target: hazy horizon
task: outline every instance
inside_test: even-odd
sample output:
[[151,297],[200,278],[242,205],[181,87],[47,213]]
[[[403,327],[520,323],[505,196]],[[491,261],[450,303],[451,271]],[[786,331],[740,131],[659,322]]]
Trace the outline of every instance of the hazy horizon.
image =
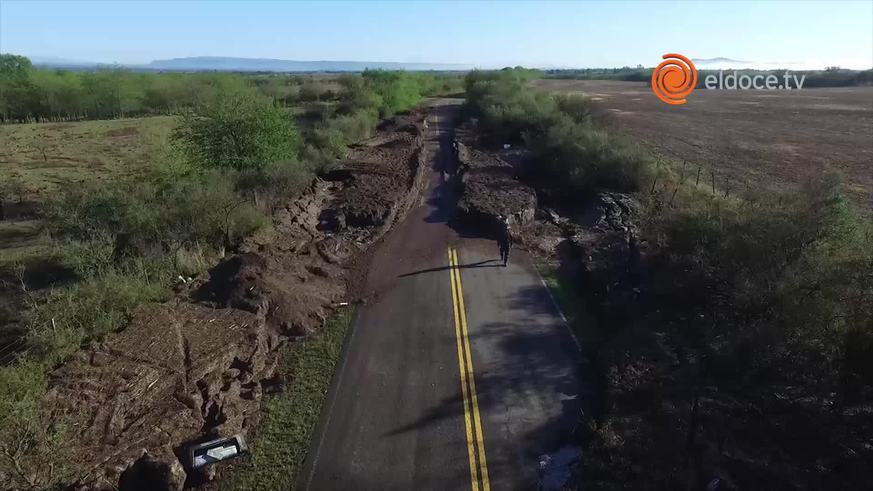
[[446,2],[380,3],[330,2],[55,2],[0,0],[0,52],[20,54],[38,59],[50,58],[108,64],[141,65],[157,60],[196,57],[243,58],[312,61],[383,62],[452,65],[488,68],[519,65],[544,68],[655,66],[663,53],[678,52],[695,59],[727,58],[744,61],[746,67],[817,68],[834,65],[857,69],[873,68],[873,2],[758,2],[710,2],[696,5],[683,2],[484,2],[452,3]]

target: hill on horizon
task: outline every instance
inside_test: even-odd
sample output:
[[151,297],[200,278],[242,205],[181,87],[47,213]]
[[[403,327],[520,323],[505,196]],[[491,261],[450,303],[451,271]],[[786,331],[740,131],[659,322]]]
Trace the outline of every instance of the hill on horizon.
[[30,58],[34,65],[55,68],[82,69],[95,69],[105,67],[120,67],[133,70],[156,71],[224,71],[247,72],[356,72],[368,69],[376,69],[410,71],[463,71],[472,69],[473,65],[409,62],[349,61],[337,61],[329,60],[307,61],[261,58],[249,58],[210,56],[188,57],[154,60],[146,64],[133,64],[103,63],[52,57],[43,57],[35,56]]

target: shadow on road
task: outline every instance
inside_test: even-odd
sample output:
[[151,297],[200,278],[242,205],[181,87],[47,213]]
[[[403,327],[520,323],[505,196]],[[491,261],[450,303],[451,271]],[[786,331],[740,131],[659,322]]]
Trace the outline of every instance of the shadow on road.
[[[521,465],[526,468],[525,476],[536,476],[538,457],[573,442],[584,410],[589,407],[591,394],[580,355],[568,331],[556,319],[547,292],[538,286],[521,289],[503,298],[501,303],[506,306],[505,313],[493,321],[480,324],[470,338],[479,348],[479,357],[475,375],[480,410],[483,417],[488,417],[492,429],[497,425],[511,429],[512,440],[500,442],[498,433],[486,434],[485,439],[493,445],[488,451],[489,467],[497,484],[501,476],[517,475],[508,471]],[[440,425],[443,420],[463,415],[463,402],[458,394],[440,401],[415,420],[404,422],[382,436],[388,438]],[[542,411],[539,424],[530,426],[527,413],[537,407]],[[535,483],[508,483],[511,489],[527,489]],[[539,399],[538,394],[551,393],[554,399]],[[491,260],[465,266],[480,267]]]
[[[502,267],[502,264],[496,259],[490,259],[474,263],[458,265],[458,269],[491,267]],[[398,275],[398,277],[407,277],[422,274],[449,270],[450,266],[446,265],[446,266],[424,269]]]

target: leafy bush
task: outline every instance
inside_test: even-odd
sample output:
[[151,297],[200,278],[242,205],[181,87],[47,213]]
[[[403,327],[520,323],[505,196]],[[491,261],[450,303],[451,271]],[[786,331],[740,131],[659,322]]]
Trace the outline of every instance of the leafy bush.
[[[108,261],[134,257],[159,257],[178,248],[198,243],[216,248],[233,248],[246,236],[267,223],[267,218],[256,211],[250,198],[237,194],[238,179],[252,180],[251,174],[231,174],[214,171],[172,183],[120,182],[111,187],[97,185],[72,188],[48,204],[46,212],[47,226],[55,238],[82,242],[102,238],[108,245],[103,248],[91,248],[95,251],[111,248],[111,254],[106,252],[99,255]],[[263,183],[269,176],[278,177],[277,166],[269,166],[270,172],[260,179]],[[284,181],[276,181],[277,186],[286,186],[292,177],[287,176]],[[298,168],[291,166],[290,171],[296,176]]]
[[601,130],[595,129],[589,124],[581,124],[564,120],[550,126],[543,135],[532,134],[526,138],[537,162],[536,172],[550,180],[558,193],[566,199],[577,197],[579,192],[591,192],[597,189],[610,189],[622,191],[634,191],[638,189],[641,182],[649,178],[651,170],[650,157],[634,143]]
[[318,101],[321,99],[323,92],[322,87],[313,82],[310,81],[302,84],[299,88],[298,96],[297,97],[300,102],[307,102]]
[[[245,75],[226,73],[139,73],[117,68],[107,68],[90,71],[75,71],[37,68],[25,57],[0,53],[0,121],[103,119],[161,114],[180,114],[200,106],[212,98],[222,85],[250,85],[255,92],[281,107],[302,103],[335,100],[336,94],[330,83],[310,76],[290,75]],[[367,93],[357,93],[367,101],[353,101],[349,113],[364,107],[372,108],[385,115],[407,110],[424,94],[451,93],[459,90],[459,77],[418,73],[381,71],[368,74]],[[364,82],[362,75],[348,75],[346,79]],[[375,95],[386,99],[378,101],[371,99]]]
[[364,110],[368,111],[381,118],[389,117],[395,114],[409,110],[419,103],[424,95],[433,94],[441,90],[443,79],[423,74],[377,70],[367,70],[361,75],[347,75],[339,79],[342,90],[339,97],[340,101],[338,112],[342,114],[354,114]]
[[556,102],[559,110],[571,118],[576,123],[587,125],[593,124],[593,119],[597,111],[590,99],[584,96],[576,94],[559,94],[554,96]]
[[90,71],[75,71],[34,68],[27,58],[3,53],[0,57],[0,121],[101,119],[159,114],[178,114],[200,105],[211,98],[217,86],[231,84],[239,84],[245,81],[257,82],[257,91],[272,100],[283,103],[288,102],[292,77],[275,77],[260,79],[254,76],[245,77],[237,74],[213,73],[184,74],[174,73],[138,73],[116,68],[107,68]]
[[467,92],[466,111],[480,120],[480,125],[488,140],[497,143],[526,143],[533,154],[532,176],[540,181],[554,198],[579,202],[579,196],[603,188],[625,191],[636,191],[652,174],[651,158],[635,144],[595,126],[593,107],[588,100],[580,96],[552,96],[529,87],[526,83],[539,72],[522,69],[505,69],[497,72],[470,72],[465,81]]
[[361,109],[351,114],[340,115],[330,120],[328,126],[342,134],[346,140],[350,143],[368,138],[372,135],[379,120],[377,114],[373,111],[365,109]]
[[267,165],[264,169],[243,171],[235,175],[235,184],[236,192],[242,196],[250,197],[251,203],[264,205],[259,208],[264,214],[270,214],[273,210],[271,205],[275,202],[283,201],[301,194],[312,181],[314,168],[312,163],[303,164],[299,161],[278,161]]
[[[603,341],[596,355],[603,365],[606,411],[593,426],[579,485],[609,489],[687,488],[718,476],[732,489],[775,489],[794,479],[818,487],[856,488],[866,481],[870,450],[866,448],[873,396],[873,223],[852,210],[837,179],[829,177],[799,189],[750,193],[742,198],[722,196],[686,183],[675,201],[670,196],[678,181],[668,186],[671,205],[665,207],[658,193],[649,199],[643,231],[647,243],[643,272],[637,285],[646,301],[618,303],[626,322],[611,322],[600,330]],[[756,455],[752,460],[736,460],[740,454]]]
[[853,211],[842,193],[839,179],[831,176],[793,193],[757,196],[752,201],[703,198],[682,201],[678,207],[666,210],[650,224],[650,235],[660,238],[654,276],[672,280],[659,283],[656,291],[665,305],[686,310],[681,315],[696,319],[686,309],[718,315],[717,325],[703,323],[694,330],[697,337],[710,342],[718,338],[725,353],[743,352],[749,363],[742,368],[748,375],[769,376],[769,382],[802,384],[822,398],[833,392],[846,402],[864,393],[872,401],[873,345],[873,274],[873,225]]
[[390,72],[379,70],[366,70],[362,76],[367,88],[379,96],[381,103],[378,108],[380,117],[387,117],[399,112],[408,110],[418,103],[422,95],[422,86],[412,75],[401,72]]
[[173,136],[193,164],[202,168],[220,168],[240,170],[250,168],[260,168],[273,161],[296,159],[299,145],[299,135],[292,119],[283,111],[274,107],[270,101],[260,97],[248,87],[222,86],[212,100],[196,112],[188,115]]

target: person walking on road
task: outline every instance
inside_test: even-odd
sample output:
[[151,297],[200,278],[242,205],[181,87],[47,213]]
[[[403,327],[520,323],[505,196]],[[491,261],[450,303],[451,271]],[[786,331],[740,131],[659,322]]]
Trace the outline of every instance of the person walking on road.
[[512,244],[512,238],[510,226],[508,219],[502,215],[498,215],[498,223],[499,227],[497,240],[501,259],[504,267],[507,265]]

